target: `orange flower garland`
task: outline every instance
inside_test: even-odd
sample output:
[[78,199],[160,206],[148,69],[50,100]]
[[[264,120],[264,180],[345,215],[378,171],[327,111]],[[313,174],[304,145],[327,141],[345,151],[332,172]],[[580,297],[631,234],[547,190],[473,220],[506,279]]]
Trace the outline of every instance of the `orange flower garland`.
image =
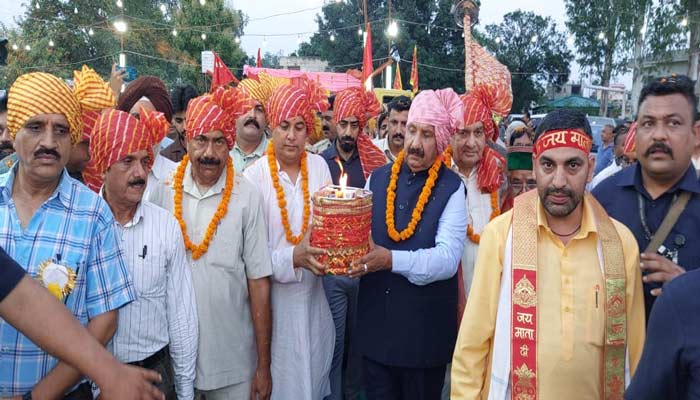
[[227,214],[229,201],[232,193],[234,172],[232,162],[229,158],[227,161],[225,186],[222,198],[213,217],[208,226],[204,237],[202,241],[198,246],[192,243],[187,233],[187,227],[182,215],[183,184],[185,172],[189,159],[188,155],[185,155],[179,165],[174,177],[173,185],[175,193],[174,200],[175,216],[181,228],[186,249],[191,251],[194,260],[198,259],[207,252],[210,243],[221,219]]
[[[498,203],[498,193],[494,191],[494,192],[490,193],[491,204],[492,212],[490,216],[490,221],[499,216],[501,212]],[[480,234],[475,234],[472,225],[468,223],[467,230],[467,235],[471,242],[476,244],[480,244]]]
[[430,197],[433,188],[438,177],[438,172],[443,161],[440,157],[435,161],[429,170],[429,175],[419,197],[418,201],[413,211],[411,220],[406,228],[400,232],[396,230],[394,218],[394,205],[396,197],[396,189],[398,177],[405,155],[404,151],[401,151],[392,165],[390,182],[387,188],[386,213],[386,221],[388,234],[392,240],[397,242],[408,239],[414,235],[416,226],[420,222],[424,208]]
[[443,154],[443,156],[444,162],[447,168],[451,168],[452,164],[452,150],[450,145],[448,145]]
[[301,159],[302,190],[303,194],[304,206],[302,226],[302,232],[298,235],[293,235],[289,222],[284,190],[280,184],[277,171],[276,159],[272,141],[270,141],[267,150],[267,155],[269,167],[274,187],[276,191],[278,206],[280,210],[282,224],[285,232],[286,240],[291,244],[296,245],[300,243],[304,237],[308,229],[308,223],[311,211],[310,208],[310,198],[308,184],[307,156],[305,150],[302,154]]

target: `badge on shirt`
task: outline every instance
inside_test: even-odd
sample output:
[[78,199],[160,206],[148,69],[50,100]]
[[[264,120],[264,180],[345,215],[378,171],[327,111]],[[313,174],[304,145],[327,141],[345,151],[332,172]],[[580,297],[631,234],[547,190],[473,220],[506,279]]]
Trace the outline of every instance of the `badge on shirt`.
[[76,273],[68,266],[48,260],[46,260],[40,264],[37,278],[48,291],[56,297],[59,301],[63,301],[72,291],[75,285],[76,277]]

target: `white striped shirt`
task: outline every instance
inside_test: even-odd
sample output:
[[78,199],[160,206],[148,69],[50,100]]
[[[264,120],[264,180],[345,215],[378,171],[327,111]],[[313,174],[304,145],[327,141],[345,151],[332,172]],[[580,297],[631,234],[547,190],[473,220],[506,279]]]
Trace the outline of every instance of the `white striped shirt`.
[[139,205],[131,222],[123,226],[116,222],[117,239],[123,252],[127,267],[138,293],[138,299],[119,310],[117,331],[113,339],[113,353],[122,362],[142,361],[168,345],[172,359],[178,399],[193,399],[198,337],[198,324],[194,291],[190,267],[187,261],[183,238],[177,221],[169,212],[145,200]]

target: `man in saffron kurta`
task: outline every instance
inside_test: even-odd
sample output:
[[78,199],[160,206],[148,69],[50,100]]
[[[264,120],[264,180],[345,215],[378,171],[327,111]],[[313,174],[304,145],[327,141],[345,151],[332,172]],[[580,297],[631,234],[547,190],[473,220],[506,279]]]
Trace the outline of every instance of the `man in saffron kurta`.
[[466,232],[466,214],[464,204],[464,187],[458,176],[445,167],[441,155],[455,131],[463,125],[461,101],[451,89],[423,91],[416,96],[409,112],[404,148],[393,163],[374,170],[366,185],[373,193],[371,251],[354,265],[350,277],[361,277],[358,305],[358,344],[363,357],[363,373],[368,400],[402,399],[430,400],[439,398],[455,341],[457,329],[457,268]]
[[549,114],[539,125],[533,160],[538,189],[516,197],[514,209],[497,218],[485,228],[479,250],[472,289],[462,321],[452,364],[452,399],[515,399],[523,393],[533,399],[602,398],[621,399],[624,387],[639,361],[644,339],[644,311],[636,244],[629,230],[608,216],[594,198],[585,193],[585,184],[591,179],[594,166],[587,157],[591,144],[590,128],[583,114],[567,110],[560,110]]
[[199,323],[198,351],[194,386],[198,394],[203,394],[207,400],[240,400],[254,398],[268,400],[271,392],[270,355],[271,313],[270,306],[270,284],[271,266],[260,194],[253,184],[234,169],[229,153],[235,141],[236,119],[247,112],[254,104],[238,89],[219,87],[212,92],[189,101],[186,118],[187,155],[181,160],[171,186],[159,185],[153,201],[174,213],[180,225],[191,266]]
[[266,156],[256,161],[245,170],[245,176],[257,185],[262,194],[273,268],[272,289],[273,330],[272,335],[272,400],[319,400],[330,394],[329,372],[333,355],[335,332],[332,316],[325,296],[321,277],[327,269],[313,256],[323,254],[324,250],[309,246],[308,229],[311,223],[311,194],[331,182],[331,176],[323,157],[305,152],[306,137],[315,126],[315,114],[328,108],[327,96],[315,82],[302,78],[290,84],[279,87],[273,93],[267,105],[267,116],[272,135]]

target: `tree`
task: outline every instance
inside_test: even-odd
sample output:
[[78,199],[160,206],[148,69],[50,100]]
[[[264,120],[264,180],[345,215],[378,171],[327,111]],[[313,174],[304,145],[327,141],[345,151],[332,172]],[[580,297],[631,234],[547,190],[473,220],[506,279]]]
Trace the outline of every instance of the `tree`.
[[[627,69],[628,63],[631,58],[636,36],[640,29],[638,14],[644,15],[647,8],[647,0],[565,0],[568,19],[566,25],[574,36],[579,56],[577,60],[585,72],[598,79],[601,86],[609,86],[612,76]],[[600,110],[600,115],[607,116],[608,92],[603,92]]]
[[[262,56],[262,66],[265,68],[280,68],[280,59],[282,56],[282,52],[276,53],[265,52]],[[253,56],[247,57],[247,65],[255,66],[257,62],[257,55]]]
[[[1,28],[11,43],[18,46],[18,50],[10,50],[8,65],[0,76],[0,87],[8,87],[20,74],[36,70],[50,72],[67,79],[72,78],[72,71],[80,68],[81,64],[87,64],[106,77],[122,49],[121,41],[128,65],[134,67],[139,75],[156,75],[170,85],[182,82],[193,83],[201,90],[205,90],[206,82],[199,66],[201,50],[215,50],[231,69],[241,68],[246,58],[234,39],[242,34],[245,21],[242,13],[226,7],[223,0],[208,0],[204,6],[195,0],[123,0],[123,8],[119,8],[113,0],[33,0],[27,7],[24,15],[20,18],[16,29]],[[125,21],[128,27],[127,32],[122,35],[115,30],[114,21]],[[28,45],[30,50],[23,49]]]
[[[454,23],[450,10],[452,2],[448,0],[409,0],[393,2],[392,15],[399,27],[399,35],[390,41],[385,33],[388,23],[388,2],[384,0],[368,0],[369,19],[372,23],[372,48],[375,68],[389,57],[389,49],[393,42],[403,57],[401,65],[403,86],[409,88],[410,66],[414,44],[418,46],[418,60],[423,65],[419,67],[420,75],[420,88],[425,89],[447,87],[452,87],[460,91],[464,90],[463,74],[464,58],[462,31]],[[310,42],[301,44],[298,53],[301,56],[319,57],[329,62],[331,70],[342,72],[352,68],[361,68],[363,48],[362,36],[358,34],[358,29],[364,29],[360,0],[350,0],[342,3],[329,2],[322,9],[322,14],[317,16],[318,32],[311,37]],[[375,85],[380,83],[376,77]],[[331,41],[331,33],[335,40]]]
[[[240,71],[247,58],[245,53],[239,47],[234,38],[242,36],[245,19],[243,13],[239,10],[233,10],[225,6],[224,0],[208,0],[204,7],[196,0],[179,1],[180,6],[175,13],[173,19],[177,26],[188,27],[174,40],[165,43],[173,43],[171,58],[183,57],[190,63],[180,66],[179,74],[184,82],[197,82],[200,92],[203,88],[204,79],[199,66],[199,59],[202,50],[213,50],[218,54],[227,66],[235,71]],[[202,34],[206,34],[206,40],[202,40]]]
[[573,56],[566,46],[566,34],[557,30],[556,23],[549,17],[543,17],[530,12],[517,11],[505,15],[501,23],[485,26],[485,34],[476,33],[475,37],[494,53],[497,59],[508,68],[512,75],[513,105],[513,111],[521,111],[530,110],[530,103],[540,101],[545,91],[545,85],[561,86],[567,82],[570,73],[569,64]]
[[[678,51],[687,52],[689,61],[687,75],[697,80],[699,71],[698,58],[700,54],[700,0],[668,0],[654,3],[648,7],[648,11],[646,15],[647,25],[646,32],[640,31],[639,35],[645,46],[643,50],[644,56],[654,59],[662,59],[671,57],[671,52]],[[696,92],[700,92],[700,83],[696,88]]]

